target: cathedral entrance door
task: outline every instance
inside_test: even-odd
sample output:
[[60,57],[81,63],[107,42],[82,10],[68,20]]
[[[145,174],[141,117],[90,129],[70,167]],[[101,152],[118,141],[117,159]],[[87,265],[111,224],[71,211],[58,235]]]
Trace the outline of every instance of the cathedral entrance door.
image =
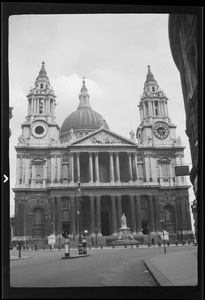
[[101,223],[102,235],[105,236],[109,236],[110,234],[110,228],[109,215],[109,211],[102,211],[101,214]]
[[146,221],[142,221],[142,226],[143,234],[148,234],[148,222]]

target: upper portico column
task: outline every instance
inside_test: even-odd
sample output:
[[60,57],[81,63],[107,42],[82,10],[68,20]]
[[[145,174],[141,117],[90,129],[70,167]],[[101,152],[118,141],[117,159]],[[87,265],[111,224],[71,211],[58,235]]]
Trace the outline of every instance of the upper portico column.
[[90,179],[89,183],[92,184],[93,184],[93,163],[92,152],[89,152],[89,181]]
[[78,152],[76,153],[77,161],[77,180],[80,180],[80,153]]
[[72,152],[70,152],[70,184],[73,185],[74,183],[74,153]]
[[98,154],[100,153],[96,152],[95,153],[95,184],[99,184],[99,159]]
[[116,152],[115,156],[116,154],[115,159],[116,157],[116,171],[117,183],[120,184],[120,171],[119,156],[119,152]]
[[114,184],[114,170],[113,157],[113,153],[111,152],[109,153],[110,159],[110,184]]
[[137,157],[137,152],[134,152],[134,163],[135,169],[134,167],[135,173],[135,182],[137,182],[139,175],[138,177],[138,172]]
[[132,157],[130,152],[128,152],[129,164],[129,180],[131,184],[133,182],[133,178],[132,165]]

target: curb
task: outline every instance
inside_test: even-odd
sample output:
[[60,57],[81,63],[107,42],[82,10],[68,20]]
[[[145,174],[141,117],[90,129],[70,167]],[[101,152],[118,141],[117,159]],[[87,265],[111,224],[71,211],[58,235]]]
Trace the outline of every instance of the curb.
[[70,256],[65,256],[61,258],[63,259],[72,259],[86,257],[91,256],[88,254],[84,254],[84,255]]
[[160,286],[175,286],[158,270],[149,260],[145,259],[144,262],[144,263],[156,281]]
[[32,258],[33,257],[19,257],[21,258],[17,257],[10,257],[10,261],[16,260],[20,260]]

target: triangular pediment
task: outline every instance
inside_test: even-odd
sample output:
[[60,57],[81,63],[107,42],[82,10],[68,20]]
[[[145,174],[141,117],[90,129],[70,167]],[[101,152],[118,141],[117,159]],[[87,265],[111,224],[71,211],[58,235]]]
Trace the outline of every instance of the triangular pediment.
[[171,160],[169,158],[165,157],[162,157],[158,159],[158,162],[163,163],[170,163]]
[[91,133],[92,134],[87,135],[82,138],[77,140],[70,144],[73,145],[136,145],[135,141],[127,139],[109,130],[103,128]]
[[32,163],[41,163],[45,162],[45,159],[41,158],[43,157],[37,156],[39,157],[34,157],[36,158],[32,159]]

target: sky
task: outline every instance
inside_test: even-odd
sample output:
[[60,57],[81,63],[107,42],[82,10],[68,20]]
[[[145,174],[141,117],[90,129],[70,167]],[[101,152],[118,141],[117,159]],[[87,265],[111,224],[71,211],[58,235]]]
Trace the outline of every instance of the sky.
[[[51,84],[57,97],[56,116],[56,121],[60,127],[67,116],[78,108],[79,100],[79,95],[82,84],[82,77],[86,76],[86,84],[90,98],[90,103],[93,110],[101,114],[108,124],[110,130],[126,138],[130,138],[129,133],[131,129],[136,130],[140,123],[140,116],[138,106],[148,71],[147,66],[150,65],[152,72],[160,87],[168,97],[168,108],[171,122],[177,125],[176,136],[180,136],[185,149],[185,163],[191,169],[191,157],[188,139],[185,133],[186,123],[180,75],[171,54],[168,32],[168,14],[92,14],[38,15],[14,15],[9,17],[9,106],[13,107],[13,116],[9,123],[12,134],[9,140],[10,160],[10,216],[14,215],[14,194],[12,189],[15,185],[16,167],[16,152],[14,148],[17,144],[22,131],[21,125],[25,120],[27,112],[27,95],[39,73],[43,60]],[[192,186],[189,191],[191,203],[195,198]],[[188,175],[187,182],[191,185]]]

